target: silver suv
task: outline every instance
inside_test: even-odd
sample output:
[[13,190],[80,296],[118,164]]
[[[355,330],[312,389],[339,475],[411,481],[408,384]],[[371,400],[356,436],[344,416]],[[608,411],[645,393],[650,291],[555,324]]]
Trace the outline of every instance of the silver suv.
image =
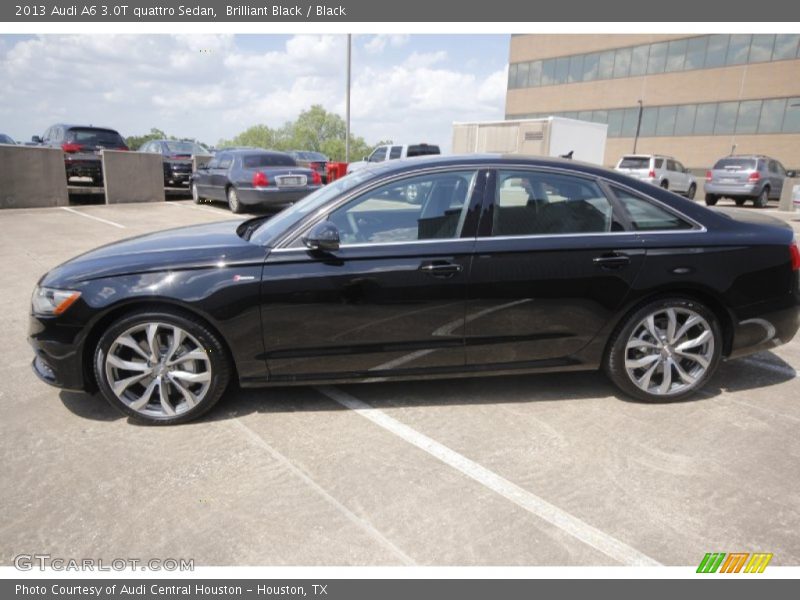
[[738,206],[742,206],[748,199],[752,199],[756,207],[763,208],[767,206],[768,199],[780,199],[785,177],[795,177],[795,171],[787,172],[778,160],[762,155],[737,155],[719,159],[711,170],[706,172],[705,195],[705,203],[713,207],[722,196],[732,198]]
[[625,155],[619,161],[615,170],[635,178],[684,195],[691,199],[695,197],[697,186],[694,176],[678,161],[672,157],[660,155],[640,155]]

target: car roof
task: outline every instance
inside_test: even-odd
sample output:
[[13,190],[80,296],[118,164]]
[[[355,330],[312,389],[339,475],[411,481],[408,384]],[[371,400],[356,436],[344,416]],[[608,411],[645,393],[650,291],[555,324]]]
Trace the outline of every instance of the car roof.
[[52,127],[58,126],[59,127],[63,127],[67,129],[79,128],[86,129],[95,129],[115,132],[116,133],[120,133],[115,129],[110,127],[90,125],[81,124],[57,123],[52,125]]
[[291,156],[289,153],[280,151],[263,149],[264,148],[248,147],[236,147],[234,148],[223,148],[218,150],[217,153],[245,154],[262,154],[284,156]]

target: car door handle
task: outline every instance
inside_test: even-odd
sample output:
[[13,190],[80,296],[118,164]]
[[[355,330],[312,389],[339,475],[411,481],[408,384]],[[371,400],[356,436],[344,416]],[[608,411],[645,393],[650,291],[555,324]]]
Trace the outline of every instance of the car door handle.
[[631,259],[627,255],[615,252],[592,258],[592,262],[596,265],[602,268],[609,269],[620,268],[629,264]]
[[442,261],[435,262],[422,264],[419,269],[435,277],[445,278],[449,278],[462,271],[463,267],[459,264]]

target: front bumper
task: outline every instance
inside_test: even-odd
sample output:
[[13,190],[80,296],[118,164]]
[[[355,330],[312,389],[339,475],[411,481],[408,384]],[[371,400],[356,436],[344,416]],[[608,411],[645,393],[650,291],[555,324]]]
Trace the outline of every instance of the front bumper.
[[32,363],[33,372],[43,381],[56,387],[74,390],[86,391],[88,387],[82,357],[82,346],[76,342],[78,335],[78,330],[71,327],[65,327],[56,323],[54,319],[40,318],[31,314],[29,324],[29,332],[28,341],[35,353],[35,357]]
[[236,188],[240,202],[247,205],[260,205],[265,206],[290,204],[303,198],[321,187],[312,185],[296,188],[264,188],[242,187]]

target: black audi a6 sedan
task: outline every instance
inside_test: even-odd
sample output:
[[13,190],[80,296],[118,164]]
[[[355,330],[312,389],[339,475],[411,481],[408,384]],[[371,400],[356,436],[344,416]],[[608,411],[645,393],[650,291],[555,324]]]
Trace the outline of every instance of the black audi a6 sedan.
[[199,203],[206,199],[226,201],[232,213],[241,213],[246,206],[258,206],[262,207],[291,204],[318,189],[323,184],[320,175],[314,170],[298,166],[294,158],[285,153],[254,148],[221,150],[206,166],[198,169],[191,179],[191,192],[195,202]]
[[112,405],[133,418],[150,423],[180,423],[200,416],[217,402],[233,378],[243,387],[388,378],[452,377],[504,373],[603,369],[625,394],[643,400],[672,400],[687,397],[708,381],[719,362],[790,341],[800,326],[799,253],[790,228],[758,213],[710,210],[672,193],[596,166],[554,159],[470,155],[386,162],[335,181],[275,216],[173,229],[103,246],[47,272],[33,294],[30,330],[35,372],[48,384],[83,390],[99,389]]

